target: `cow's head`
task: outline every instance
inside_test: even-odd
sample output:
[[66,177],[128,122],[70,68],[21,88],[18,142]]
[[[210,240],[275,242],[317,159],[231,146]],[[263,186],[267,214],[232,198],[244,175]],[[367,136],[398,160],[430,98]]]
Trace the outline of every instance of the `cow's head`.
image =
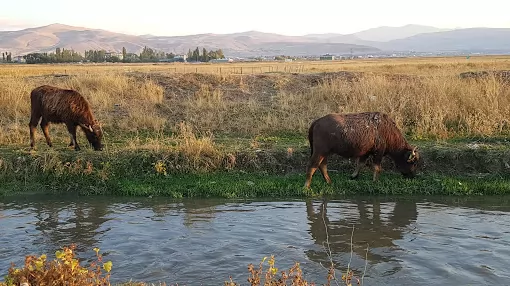
[[92,146],[96,151],[101,151],[103,147],[101,142],[103,135],[102,129],[100,124],[96,121],[95,121],[93,125],[81,124],[80,125],[83,129],[85,133],[87,139]]
[[417,147],[412,147],[412,148],[404,150],[399,157],[395,160],[397,168],[402,174],[404,177],[409,178],[414,178],[416,174],[417,167],[420,156]]

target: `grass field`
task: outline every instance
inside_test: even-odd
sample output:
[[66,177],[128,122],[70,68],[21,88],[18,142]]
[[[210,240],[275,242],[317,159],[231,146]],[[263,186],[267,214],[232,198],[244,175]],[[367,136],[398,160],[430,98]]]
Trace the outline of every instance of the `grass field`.
[[[318,174],[311,183],[327,193],[352,192],[392,193],[397,188],[405,193],[414,193],[426,189],[430,192],[451,192],[448,181],[462,185],[460,193],[499,193],[507,191],[510,166],[510,97],[509,80],[493,76],[477,79],[459,78],[460,72],[510,70],[510,57],[478,57],[352,60],[325,62],[200,64],[162,64],[0,65],[0,158],[0,178],[6,182],[0,189],[3,194],[41,190],[62,191],[77,189],[83,193],[112,193],[138,195],[160,194],[178,196],[241,196],[302,195],[300,187],[304,181],[304,171],[309,153],[306,132],[311,121],[330,112],[382,111],[389,114],[412,143],[418,145],[424,154],[423,176],[414,182],[402,181],[387,162],[382,183],[371,183],[368,168],[360,182],[346,179],[353,166],[348,161],[335,159],[330,168],[340,171],[333,175],[334,185],[327,188]],[[76,89],[86,97],[104,128],[106,149],[98,154],[84,147],[80,153],[67,148],[69,138],[65,126],[54,125],[49,129],[55,146],[51,151],[46,145],[39,127],[37,134],[37,151],[28,152],[29,91],[42,83]],[[86,147],[86,137],[79,131],[78,141]]]

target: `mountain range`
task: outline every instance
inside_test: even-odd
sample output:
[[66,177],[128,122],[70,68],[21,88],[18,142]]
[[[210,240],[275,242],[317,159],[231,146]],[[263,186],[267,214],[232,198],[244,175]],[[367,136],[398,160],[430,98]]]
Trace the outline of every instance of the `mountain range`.
[[221,48],[226,56],[237,57],[287,55],[298,56],[327,54],[374,54],[398,52],[453,52],[457,51],[466,52],[510,52],[510,29],[504,28],[485,28],[441,29],[429,26],[413,25],[407,25],[399,27],[391,27],[385,26],[366,30],[351,34],[310,34],[302,36],[290,36],[254,31],[226,34],[214,34],[210,33],[184,36],[173,36],[131,35],[111,32],[105,30],[57,24],[12,31],[0,31],[0,52],[8,51],[15,55],[21,55],[33,52],[46,52],[53,51],[57,48],[73,49],[81,53],[87,50],[102,50],[121,52],[123,46],[129,52],[139,53],[146,46],[157,50],[181,54],[197,47],[204,48],[208,50]]

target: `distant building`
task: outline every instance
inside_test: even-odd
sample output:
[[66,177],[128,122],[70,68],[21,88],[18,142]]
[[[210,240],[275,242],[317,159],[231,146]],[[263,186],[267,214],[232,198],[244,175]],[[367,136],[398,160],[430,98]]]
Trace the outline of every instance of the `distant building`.
[[335,60],[335,56],[327,54],[325,55],[320,56],[320,58],[318,59],[323,60]]
[[137,60],[139,58],[137,54],[133,53],[127,53],[126,56],[126,60]]
[[27,62],[26,61],[24,57],[20,55],[18,56],[16,56],[12,58],[12,62],[23,63]]
[[116,57],[120,59],[121,60],[123,60],[123,55],[122,53],[114,52],[108,51],[110,52],[105,52],[105,58]]
[[170,58],[160,59],[159,62],[186,62],[187,56],[188,55],[176,55],[172,58]]
[[224,58],[220,59],[213,59],[209,61],[212,63],[222,63],[233,62],[233,60],[229,58]]
[[187,60],[187,55],[185,54],[181,55],[175,55],[174,58],[175,59],[178,61],[186,62]]

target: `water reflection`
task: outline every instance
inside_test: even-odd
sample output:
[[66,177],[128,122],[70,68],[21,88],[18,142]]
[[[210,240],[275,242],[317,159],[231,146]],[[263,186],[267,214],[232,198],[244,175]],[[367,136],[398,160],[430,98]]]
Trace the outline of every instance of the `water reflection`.
[[[314,203],[310,201],[306,201],[306,211],[310,226],[310,233],[318,247],[306,251],[307,256],[312,260],[322,264],[328,266],[330,261],[326,249],[329,235],[329,248],[333,254],[331,258],[338,268],[344,269],[350,260],[351,242],[352,236],[352,243],[353,261],[359,261],[367,259],[371,265],[391,261],[398,248],[394,241],[403,238],[404,234],[409,232],[414,228],[413,224],[416,220],[418,215],[416,203],[409,201],[398,201],[394,203],[382,203],[377,200],[368,201],[360,199],[350,201],[330,202],[326,200]],[[396,264],[396,268],[387,270],[393,273],[398,271],[400,266]],[[379,251],[382,249],[390,249],[393,251]],[[354,264],[364,266],[362,262]],[[364,270],[355,268],[354,270]]]
[[[114,277],[119,281],[133,279],[155,282],[163,280],[180,284],[198,281],[207,284],[220,284],[231,275],[240,283],[246,282],[246,266],[265,256],[275,253],[280,269],[288,268],[294,261],[299,261],[310,279],[321,282],[327,272],[320,264],[329,266],[329,258],[324,246],[328,237],[333,261],[343,271],[351,257],[351,235],[354,227],[351,268],[358,273],[362,272],[367,258],[367,282],[372,278],[379,286],[410,282],[425,285],[432,278],[437,280],[446,275],[450,282],[483,281],[483,277],[492,281],[502,281],[510,254],[506,247],[510,245],[510,203],[508,198],[463,199],[441,198],[428,199],[376,198],[358,198],[338,200],[250,201],[148,198],[74,197],[63,198],[49,197],[0,200],[0,272],[5,274],[11,261],[20,265],[25,254],[53,253],[62,246],[77,243],[80,257],[89,260],[95,255],[91,248],[100,247],[114,263]],[[455,271],[445,272],[449,265],[456,265]]]
[[110,229],[101,227],[106,222],[112,218],[108,216],[111,212],[106,202],[96,202],[92,204],[85,202],[55,202],[35,203],[31,205],[36,219],[35,226],[35,230],[39,231],[42,240],[36,243],[46,246],[57,246],[69,245],[76,242],[78,251],[82,251],[91,250],[101,239],[104,234]]

